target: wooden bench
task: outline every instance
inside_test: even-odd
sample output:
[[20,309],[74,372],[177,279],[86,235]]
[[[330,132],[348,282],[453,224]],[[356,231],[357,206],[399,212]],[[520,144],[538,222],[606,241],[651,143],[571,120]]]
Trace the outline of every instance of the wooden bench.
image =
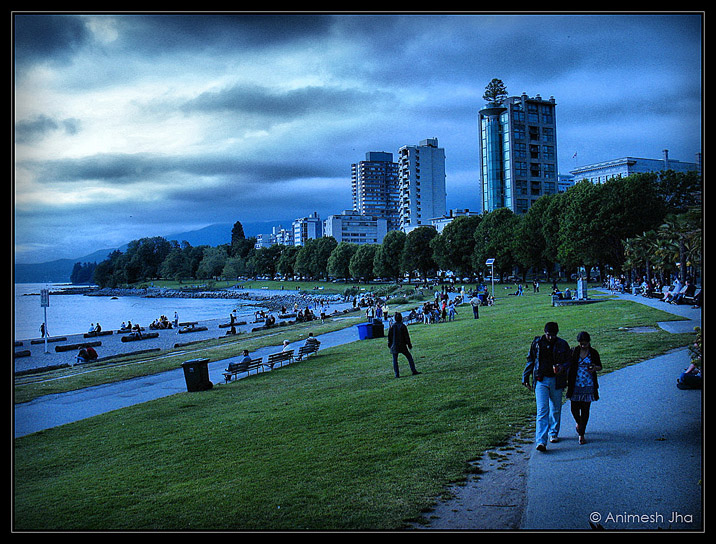
[[246,363],[242,362],[236,363],[230,363],[224,372],[225,382],[228,383],[232,377],[240,373],[246,372],[250,375],[251,371],[255,370],[257,374],[261,369],[263,367],[262,358],[255,358]]
[[319,344],[311,344],[309,345],[305,345],[299,348],[297,360],[301,360],[311,354],[317,353],[319,349]]
[[269,367],[273,368],[275,364],[279,363],[279,366],[283,366],[284,363],[289,363],[293,362],[294,358],[294,350],[289,350],[271,354],[269,355],[267,361]]
[[681,300],[683,300],[685,303],[693,305],[696,301],[701,292],[701,289],[696,289],[693,293],[692,295],[684,295]]

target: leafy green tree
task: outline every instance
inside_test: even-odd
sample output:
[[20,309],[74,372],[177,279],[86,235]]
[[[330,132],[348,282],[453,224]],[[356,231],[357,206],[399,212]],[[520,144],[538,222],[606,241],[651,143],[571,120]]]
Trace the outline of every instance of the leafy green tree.
[[328,274],[338,279],[343,279],[345,282],[351,275],[350,267],[351,259],[358,250],[358,245],[353,243],[345,242],[340,242],[333,250],[327,262],[327,266]]
[[285,246],[280,258],[279,259],[277,265],[277,271],[281,274],[291,279],[295,274],[295,269],[296,257],[301,247],[293,246]]
[[305,242],[303,246],[300,246],[295,259],[295,271],[297,275],[304,277],[313,277],[313,268],[314,254],[317,248],[317,240],[313,239],[310,239]]
[[474,233],[482,218],[481,216],[459,216],[446,225],[442,232],[432,239],[431,243],[435,261],[442,270],[451,270],[461,276],[471,275],[473,271],[472,258],[475,246],[475,240]]
[[249,269],[246,259],[239,256],[230,256],[226,260],[220,276],[227,278],[237,278],[240,276],[248,275]]
[[91,263],[87,262],[83,263],[78,262],[74,264],[70,277],[70,282],[73,284],[86,284],[91,283],[94,270],[97,266],[97,262]]
[[516,263],[514,255],[514,247],[517,242],[516,237],[516,227],[519,221],[518,217],[509,208],[500,208],[485,214],[476,229],[474,235],[476,243],[473,255],[473,265],[476,270],[484,270],[487,259],[495,258],[495,272],[502,275],[510,272]]
[[600,249],[599,245],[603,239],[602,225],[598,220],[600,209],[603,204],[601,197],[603,186],[584,180],[569,188],[562,200],[563,206],[561,210],[558,238],[557,259],[561,266],[570,271],[582,266],[589,270],[594,266],[600,264]]
[[700,210],[694,209],[687,213],[668,216],[658,230],[657,238],[661,241],[660,250],[667,260],[678,272],[680,281],[685,282],[688,267],[699,267],[701,263],[702,221]]
[[549,268],[554,265],[548,258],[546,237],[543,227],[546,223],[546,211],[555,195],[544,195],[537,200],[521,218],[516,228],[516,238],[518,242],[515,246],[514,251],[515,257],[523,270],[523,281],[525,278],[524,274],[531,268],[537,277],[542,269]]
[[232,227],[231,236],[231,245],[233,246],[235,242],[246,239],[242,224],[240,221],[236,221]]
[[338,243],[334,237],[330,236],[331,237],[323,237],[316,240],[316,247],[311,266],[313,275],[315,277],[328,277],[328,260],[333,250],[337,247]]
[[381,243],[378,247],[374,259],[374,271],[377,277],[393,278],[398,282],[404,271],[402,264],[402,256],[406,238],[406,234],[402,231],[394,230],[388,232]]
[[197,271],[197,277],[200,279],[210,279],[221,275],[225,266],[228,257],[227,246],[220,246],[216,247],[208,247],[204,250],[203,257]]
[[508,94],[504,84],[500,79],[494,78],[490,82],[486,87],[483,99],[491,106],[498,106],[502,105]]
[[129,283],[132,283],[160,277],[159,269],[164,260],[173,248],[178,246],[176,243],[172,243],[161,237],[153,237],[130,241],[126,253],[128,261],[126,264],[126,270]]
[[701,174],[695,171],[685,172],[676,172],[671,170],[655,174],[636,174],[633,176],[642,176],[653,181],[656,185],[658,195],[662,198],[665,204],[667,214],[678,214],[687,212],[691,208],[699,207],[702,197],[702,184],[703,180]]
[[359,246],[350,260],[349,267],[351,276],[355,278],[360,278],[366,283],[375,278],[374,267],[374,261],[378,246],[373,244],[364,244]]
[[126,270],[127,256],[117,249],[109,254],[107,258],[96,266],[93,275],[93,282],[100,287],[107,287],[114,288],[127,283]]
[[438,266],[433,257],[433,251],[431,245],[431,240],[437,236],[437,232],[433,227],[427,226],[421,226],[412,230],[407,234],[403,251],[403,268],[410,273],[416,270],[422,277],[425,283],[430,273],[436,270]]
[[255,272],[260,275],[265,275],[273,278],[277,271],[277,264],[283,250],[284,246],[280,244],[275,244],[271,246],[259,248],[255,250],[249,260],[253,262],[255,268]]
[[178,247],[174,247],[164,260],[159,270],[161,277],[177,281],[192,278],[192,269],[190,259],[187,251]]

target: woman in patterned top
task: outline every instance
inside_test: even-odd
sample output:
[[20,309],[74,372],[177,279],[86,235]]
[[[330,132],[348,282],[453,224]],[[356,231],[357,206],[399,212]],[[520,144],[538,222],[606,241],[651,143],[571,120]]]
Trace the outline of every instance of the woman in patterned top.
[[584,436],[589,418],[591,403],[598,400],[598,390],[597,371],[603,370],[599,354],[591,345],[590,335],[586,332],[580,332],[577,337],[579,345],[572,350],[571,361],[568,378],[567,397],[571,402],[571,411],[576,423],[576,430],[579,437],[579,444],[585,444]]

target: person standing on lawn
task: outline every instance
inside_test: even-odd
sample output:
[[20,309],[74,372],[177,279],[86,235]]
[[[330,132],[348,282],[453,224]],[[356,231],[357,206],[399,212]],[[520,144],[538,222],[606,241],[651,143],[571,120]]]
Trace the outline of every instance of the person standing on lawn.
[[416,370],[413,358],[410,351],[412,345],[409,333],[407,327],[402,320],[402,316],[400,312],[395,312],[395,321],[390,327],[388,333],[388,346],[393,358],[393,366],[395,377],[399,378],[398,354],[403,354],[408,361],[413,376],[421,373]]

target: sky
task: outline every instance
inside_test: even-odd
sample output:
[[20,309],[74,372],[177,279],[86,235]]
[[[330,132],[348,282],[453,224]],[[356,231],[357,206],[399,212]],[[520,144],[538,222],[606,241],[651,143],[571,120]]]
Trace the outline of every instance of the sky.
[[316,212],[323,218],[351,208],[350,168],[370,151],[398,152],[400,147],[434,137],[445,151],[447,207],[479,211],[477,113],[484,105],[484,89],[493,78],[502,80],[510,96],[524,94],[556,101],[558,168],[563,175],[578,166],[628,156],[659,159],[667,148],[671,159],[692,162],[702,149],[703,18],[701,13],[351,13],[52,13],[14,12],[13,16],[14,152],[14,261],[28,263],[79,257],[141,238],[194,230],[217,223],[289,221]]

